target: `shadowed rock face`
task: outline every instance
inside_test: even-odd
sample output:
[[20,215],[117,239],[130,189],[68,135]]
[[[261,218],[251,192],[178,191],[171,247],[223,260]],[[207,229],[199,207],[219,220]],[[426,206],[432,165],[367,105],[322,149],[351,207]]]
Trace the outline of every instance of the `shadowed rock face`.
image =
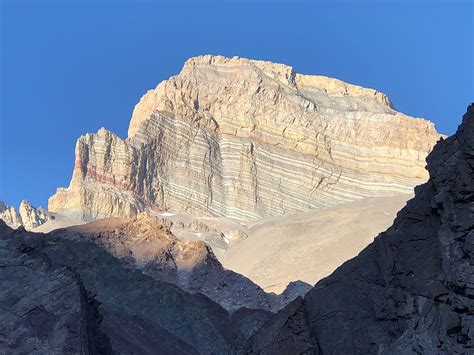
[[224,269],[215,256],[212,250],[206,243],[197,240],[185,241],[177,239],[166,226],[159,222],[152,216],[143,213],[133,218],[114,218],[95,221],[84,225],[72,227],[52,232],[53,236],[71,240],[89,240],[103,247],[126,265],[138,270],[156,279],[179,286],[183,290],[193,293],[202,293],[229,311],[234,311],[242,307],[272,311],[279,310],[299,295],[304,295],[311,286],[303,283],[295,283],[282,295],[267,294],[260,287],[241,275],[229,270]]
[[252,353],[298,352],[313,353],[395,353],[468,353],[474,351],[474,144],[474,105],[470,105],[456,134],[438,143],[427,159],[430,178],[427,183],[416,188],[416,195],[398,215],[392,227],[378,236],[372,244],[329,276],[318,283],[306,296],[304,300],[297,300],[276,315],[248,342],[247,352]]
[[348,202],[364,197],[388,196],[400,193],[409,193],[418,184],[427,180],[424,159],[439,136],[431,122],[406,116],[394,110],[387,97],[376,90],[364,88],[326,77],[299,74],[286,65],[240,58],[227,58],[219,56],[201,56],[188,60],[179,75],[170,78],[145,94],[135,108],[130,124],[128,138],[124,140],[105,129],[80,137],[76,146],[76,157],[72,179],[68,188],[61,188],[49,200],[49,211],[70,215],[88,220],[109,217],[130,217],[148,208],[159,208],[201,215],[253,220]]
[[61,233],[41,235],[27,232],[22,228],[14,231],[0,221],[0,279],[5,286],[0,291],[0,351],[9,352],[17,348],[25,352],[40,351],[55,351],[75,353],[107,353],[113,351],[123,353],[304,353],[308,354],[435,353],[471,353],[474,348],[474,208],[474,105],[471,105],[455,135],[438,143],[428,158],[429,182],[416,188],[415,196],[399,213],[393,225],[355,258],[345,263],[330,276],[319,282],[304,298],[297,298],[274,316],[263,310],[240,309],[231,314],[202,294],[192,294],[130,268],[103,248],[85,239],[65,238]]
[[61,264],[56,264],[45,254],[38,254],[26,245],[21,245],[13,250],[7,247],[9,237],[15,238],[19,235],[0,222],[0,353],[100,353],[107,354],[112,352],[109,339],[100,329],[102,318],[98,311],[98,303],[86,290],[79,274]]
[[[202,294],[190,294],[173,285],[157,280],[138,271],[125,267],[122,262],[94,243],[84,240],[72,240],[57,235],[28,233],[21,228],[14,232],[0,221],[0,256],[15,266],[1,267],[2,288],[0,296],[2,334],[8,334],[0,339],[0,352],[16,348],[20,337],[25,344],[21,348],[28,352],[34,349],[65,349],[72,353],[85,353],[83,349],[90,346],[86,331],[92,332],[91,337],[105,336],[111,340],[108,348],[106,340],[98,340],[95,346],[123,353],[227,353],[235,351],[267,320],[270,313],[262,310],[251,312],[241,310],[232,315]],[[38,265],[42,259],[64,271],[45,274]],[[20,255],[21,260],[27,267],[17,267],[16,255]],[[92,303],[92,311],[84,311],[83,303]],[[78,275],[83,286],[74,280],[74,275]],[[86,312],[93,313],[90,319],[85,317]],[[86,298],[86,294],[93,294],[94,298]]]

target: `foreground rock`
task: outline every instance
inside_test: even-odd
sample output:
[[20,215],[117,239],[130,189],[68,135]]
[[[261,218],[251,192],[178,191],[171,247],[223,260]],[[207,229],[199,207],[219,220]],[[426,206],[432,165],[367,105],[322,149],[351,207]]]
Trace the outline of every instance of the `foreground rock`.
[[109,338],[101,332],[100,325],[102,318],[98,312],[98,304],[92,296],[85,289],[80,275],[62,265],[53,263],[46,254],[37,254],[34,258],[29,255],[33,250],[24,245],[10,251],[6,246],[10,234],[13,238],[15,234],[0,221],[0,297],[0,353],[16,354],[37,353],[101,353],[106,354],[111,352]]
[[18,213],[15,208],[11,206],[8,206],[0,200],[0,219],[4,221],[8,226],[15,229],[21,226],[28,230],[36,228],[45,223],[53,217],[41,207],[37,208],[33,207],[28,201],[22,200],[20,204]]
[[474,104],[469,107],[460,127],[455,135],[437,144],[427,160],[430,178],[427,183],[416,188],[416,195],[398,215],[393,225],[355,258],[347,262],[331,275],[317,284],[303,300],[298,299],[276,315],[252,337],[245,351],[251,353],[356,353],[360,354],[381,353],[405,354],[410,353],[434,354],[441,353],[472,353],[474,349],[474,261]]
[[130,267],[87,238],[70,238],[59,233],[42,235],[28,232],[21,228],[15,231],[0,221],[0,276],[3,288],[0,292],[0,352],[10,353],[17,348],[24,352],[64,352],[75,353],[94,352],[143,353],[235,353],[288,354],[355,353],[359,354],[452,353],[468,354],[474,351],[474,218],[472,205],[474,200],[474,103],[469,108],[456,135],[438,143],[428,158],[429,181],[416,189],[415,196],[399,213],[392,227],[380,234],[372,244],[310,290],[304,299],[298,298],[276,314],[260,310],[239,309],[231,314],[202,294],[191,294]]
[[14,231],[0,221],[0,255],[2,259],[0,274],[2,285],[0,292],[0,323],[2,330],[0,341],[0,352],[10,353],[17,349],[27,352],[87,353],[84,349],[90,349],[89,353],[97,353],[100,346],[106,352],[151,354],[162,353],[231,353],[242,347],[249,337],[267,320],[270,313],[262,310],[238,310],[231,315],[220,306],[201,294],[190,294],[173,285],[158,280],[133,269],[125,267],[123,263],[96,244],[86,240],[73,240],[59,235],[30,233],[21,229]]
[[327,77],[297,74],[290,66],[235,57],[204,56],[188,59],[179,75],[161,83],[144,95],[134,110],[127,139],[123,140],[105,129],[79,138],[76,147],[76,158],[72,179],[68,188],[61,188],[49,201],[48,211],[65,214],[87,220],[113,216],[130,217],[148,208],[185,212],[197,215],[220,216],[246,220],[254,220],[357,200],[363,197],[387,196],[411,192],[414,186],[425,181],[424,159],[439,136],[431,122],[406,116],[396,111],[386,96],[375,90],[352,85]]
[[202,293],[229,311],[235,311],[240,308],[259,309],[270,311],[279,310],[298,296],[304,295],[308,290],[308,286],[299,288],[294,285],[285,293],[280,296],[265,293],[260,287],[241,275],[229,270],[224,269],[215,256],[212,250],[206,243],[197,240],[187,241],[177,239],[166,226],[160,223],[154,218],[146,214],[141,214],[134,218],[128,219],[115,218],[100,220],[83,225],[55,231],[51,234],[64,239],[81,240],[89,240],[103,247],[125,264],[139,270],[156,279],[179,286],[183,290],[193,293]]

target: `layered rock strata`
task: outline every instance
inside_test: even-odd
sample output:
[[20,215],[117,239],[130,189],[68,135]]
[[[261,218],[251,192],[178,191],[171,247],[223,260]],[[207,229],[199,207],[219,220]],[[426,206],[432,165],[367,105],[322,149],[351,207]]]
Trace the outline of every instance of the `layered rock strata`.
[[21,226],[28,230],[38,227],[46,222],[51,219],[51,215],[41,207],[37,208],[33,207],[28,201],[22,200],[20,204],[18,213],[15,208],[11,206],[8,206],[0,200],[0,219],[4,221],[7,225],[15,229]]
[[370,196],[385,196],[411,191],[414,186],[425,181],[424,159],[439,136],[431,122],[409,117],[396,111],[386,96],[378,91],[344,83],[338,80],[320,76],[298,74],[289,66],[234,57],[202,56],[188,59],[179,75],[170,78],[145,94],[135,108],[130,125],[127,139],[123,140],[105,129],[80,137],[76,146],[76,158],[72,180],[68,188],[61,188],[49,199],[49,210],[87,219],[114,216],[132,216],[147,208],[187,212],[199,215],[224,216],[244,220],[251,220],[337,204]]
[[[129,267],[101,247],[85,238],[71,238],[63,233],[38,234],[27,232],[23,229],[13,230],[0,221],[0,278],[5,288],[0,291],[0,325],[2,332],[0,351],[9,353],[19,345],[24,352],[46,352],[93,353],[113,351],[120,353],[230,353],[289,354],[354,353],[358,354],[443,353],[470,354],[474,348],[474,218],[472,205],[474,200],[474,107],[473,103],[455,135],[438,143],[428,158],[429,181],[415,189],[415,196],[399,213],[392,227],[380,234],[372,244],[310,290],[304,299],[298,298],[274,316],[263,310],[240,309],[231,314],[201,294],[192,294]],[[82,315],[84,322],[78,323],[75,318]]]
[[316,284],[303,300],[298,299],[275,316],[250,339],[246,352],[264,354],[280,353],[337,354],[345,353],[368,354],[466,354],[474,352],[474,103],[469,108],[456,134],[437,144],[427,159],[430,178],[427,183],[416,188],[416,195],[398,215],[392,227],[378,236],[373,243],[353,259],[345,263],[330,276]]

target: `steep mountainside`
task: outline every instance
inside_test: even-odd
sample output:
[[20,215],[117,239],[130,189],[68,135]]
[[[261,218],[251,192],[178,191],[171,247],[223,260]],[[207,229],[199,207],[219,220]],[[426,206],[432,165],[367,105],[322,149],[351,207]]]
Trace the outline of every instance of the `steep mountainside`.
[[249,342],[246,352],[268,354],[301,352],[318,354],[369,353],[398,354],[436,354],[440,353],[459,354],[473,353],[474,347],[474,103],[469,108],[456,134],[438,143],[427,159],[430,178],[427,183],[416,188],[416,195],[398,215],[392,227],[378,236],[375,241],[355,258],[347,262],[331,275],[317,284],[307,295],[304,300],[298,299],[272,318]]
[[16,235],[0,220],[0,288],[0,353],[7,354],[58,353],[107,354],[111,352],[109,339],[99,329],[102,318],[98,312],[99,305],[85,289],[80,275],[62,265],[53,263],[46,255],[38,254],[34,258],[28,255],[28,247],[21,246],[15,250],[8,250],[7,245],[9,236]]
[[271,313],[261,310],[248,310],[243,308],[231,314],[217,304],[201,294],[190,294],[173,285],[158,280],[125,265],[101,247],[87,240],[65,238],[61,233],[51,234],[39,234],[27,232],[23,229],[13,230],[0,221],[0,278],[2,282],[0,293],[0,352],[10,353],[14,350],[19,352],[91,354],[110,352],[128,354],[231,353],[242,347],[247,340],[268,318]]
[[288,290],[286,294],[279,296],[265,293],[260,287],[241,275],[229,270],[224,269],[215,256],[211,248],[204,242],[199,240],[185,241],[177,239],[168,228],[149,215],[143,213],[131,219],[115,218],[100,220],[83,225],[55,231],[51,234],[65,239],[80,240],[89,240],[103,247],[124,263],[156,279],[176,285],[186,291],[193,293],[202,293],[229,311],[233,311],[245,307],[251,309],[260,309],[270,311],[277,311],[299,295],[304,295],[309,288]]
[[259,285],[267,292],[282,292],[289,281],[300,280],[312,285],[333,272],[343,263],[352,258],[372,242],[377,234],[386,229],[392,224],[398,211],[405,206],[407,201],[413,195],[399,195],[391,197],[366,198],[325,209],[317,209],[301,213],[275,217],[268,220],[256,222],[248,227],[246,239],[231,243],[225,253],[216,248],[216,254],[224,267],[244,275]]
[[76,147],[76,160],[69,188],[61,188],[49,199],[49,211],[90,220],[110,216],[132,216],[147,208],[187,212],[199,215],[231,217],[242,220],[253,220],[356,200],[363,197],[392,195],[411,191],[414,186],[425,181],[424,159],[439,136],[431,122],[406,116],[395,110],[386,96],[376,90],[359,87],[326,77],[298,74],[289,66],[234,57],[203,56],[189,59],[178,76],[172,77],[145,94],[135,108],[129,129],[129,137],[123,140],[105,129],[79,138]]

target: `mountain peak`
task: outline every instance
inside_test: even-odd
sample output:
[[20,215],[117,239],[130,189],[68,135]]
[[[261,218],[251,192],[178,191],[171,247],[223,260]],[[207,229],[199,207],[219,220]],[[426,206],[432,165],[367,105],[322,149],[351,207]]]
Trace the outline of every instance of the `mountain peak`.
[[69,189],[60,189],[49,201],[50,211],[71,213],[87,220],[103,217],[117,216],[130,217],[148,208],[168,209],[205,215],[250,220],[303,211],[313,208],[326,207],[367,197],[392,196],[401,193],[410,193],[414,186],[426,180],[425,158],[440,136],[431,122],[406,116],[394,110],[388,98],[378,91],[349,84],[328,77],[298,74],[288,65],[242,58],[205,55],[189,59],[179,74],[168,79],[146,93],[135,107],[130,124],[128,138],[124,140],[103,130],[80,138],[77,145],[74,175]]

